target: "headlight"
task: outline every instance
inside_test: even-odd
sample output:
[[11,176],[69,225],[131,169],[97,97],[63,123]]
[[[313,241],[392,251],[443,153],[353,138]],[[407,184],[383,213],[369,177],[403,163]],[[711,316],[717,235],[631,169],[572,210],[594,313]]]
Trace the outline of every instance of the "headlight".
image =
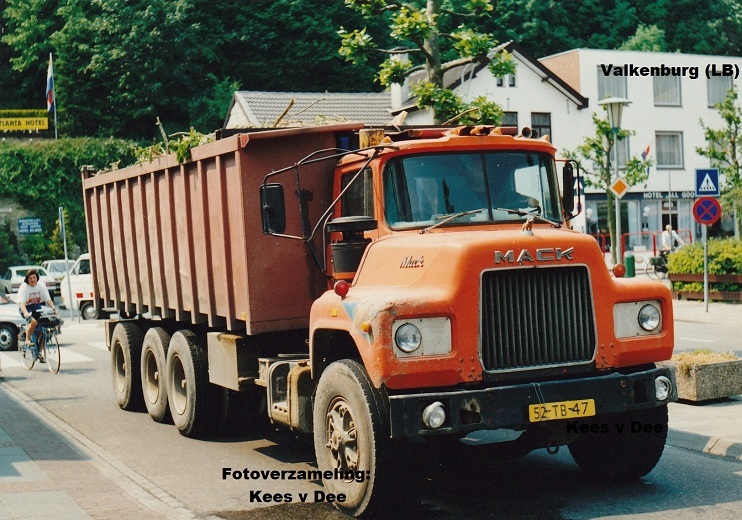
[[627,338],[654,335],[659,334],[663,332],[663,319],[661,311],[662,305],[662,300],[644,300],[635,302],[617,303],[614,306],[614,330],[617,338]]
[[420,347],[422,343],[422,336],[420,331],[417,326],[416,326],[411,323],[405,323],[398,328],[395,337],[396,346],[405,353],[412,353]]
[[399,358],[427,356],[441,356],[450,354],[452,349],[451,322],[448,317],[427,317],[423,318],[402,318],[395,321],[392,327],[393,343],[394,355]]
[[639,323],[642,328],[647,331],[653,331],[659,326],[660,320],[660,313],[658,308],[651,304],[646,304],[639,310],[638,319]]
[[664,376],[660,376],[655,380],[656,400],[663,401],[669,398],[672,393],[672,385],[671,380]]

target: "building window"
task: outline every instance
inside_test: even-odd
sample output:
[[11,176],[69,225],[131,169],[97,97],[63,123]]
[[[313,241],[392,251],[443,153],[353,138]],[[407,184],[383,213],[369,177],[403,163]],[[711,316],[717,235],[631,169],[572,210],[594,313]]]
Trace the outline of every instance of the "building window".
[[598,68],[598,98],[601,100],[612,97],[624,98],[628,98],[626,77],[622,76],[604,75],[600,66]]
[[732,87],[732,78],[727,76],[713,76],[707,80],[708,100],[708,106],[711,107],[724,101],[727,93]]
[[501,126],[507,126],[518,127],[518,112],[503,112],[502,123],[501,121]]
[[654,87],[654,102],[655,106],[681,106],[681,92],[680,77],[675,77],[670,76],[666,77],[656,77],[653,79]]
[[509,87],[515,87],[516,85],[516,78],[514,73],[508,75]]
[[536,130],[541,138],[549,134],[551,142],[553,142],[553,136],[551,130],[551,122],[550,113],[531,113],[531,126],[532,130]]
[[617,160],[618,160],[618,168],[625,168],[628,160],[629,154],[629,139],[627,138],[617,140],[611,150],[611,164],[614,168]]
[[657,169],[668,168],[683,168],[683,145],[681,132],[656,132],[656,147]]

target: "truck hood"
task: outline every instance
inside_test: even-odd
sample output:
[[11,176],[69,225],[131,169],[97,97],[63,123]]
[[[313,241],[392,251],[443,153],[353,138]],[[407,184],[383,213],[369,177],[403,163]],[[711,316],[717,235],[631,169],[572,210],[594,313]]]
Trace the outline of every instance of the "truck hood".
[[569,230],[533,226],[532,234],[526,234],[518,228],[490,230],[450,231],[425,233],[394,234],[373,243],[369,246],[354,283],[354,287],[397,286],[423,285],[427,287],[453,285],[462,274],[468,276],[488,269],[530,267],[552,267],[568,265],[582,265],[599,266],[606,279],[610,278],[602,257],[593,237]]

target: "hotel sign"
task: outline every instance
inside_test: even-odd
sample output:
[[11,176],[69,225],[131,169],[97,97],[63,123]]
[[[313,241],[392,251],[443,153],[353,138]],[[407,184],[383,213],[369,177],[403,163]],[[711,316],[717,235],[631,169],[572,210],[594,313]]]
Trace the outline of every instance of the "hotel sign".
[[0,131],[12,131],[35,130],[47,130],[49,127],[49,122],[47,117],[27,117],[5,118],[0,117]]

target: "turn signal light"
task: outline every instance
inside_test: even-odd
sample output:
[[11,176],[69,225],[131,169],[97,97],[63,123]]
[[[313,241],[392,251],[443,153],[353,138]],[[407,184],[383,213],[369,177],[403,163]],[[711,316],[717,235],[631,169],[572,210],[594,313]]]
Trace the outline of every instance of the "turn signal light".
[[626,268],[623,264],[619,263],[617,263],[613,266],[612,271],[615,277],[619,278],[623,278],[625,276],[626,272]]

